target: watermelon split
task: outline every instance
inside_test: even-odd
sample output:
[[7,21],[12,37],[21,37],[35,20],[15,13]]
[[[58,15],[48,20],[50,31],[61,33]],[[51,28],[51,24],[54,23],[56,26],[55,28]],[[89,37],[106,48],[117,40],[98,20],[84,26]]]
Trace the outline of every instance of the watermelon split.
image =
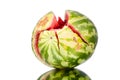
[[35,54],[37,58],[46,64],[53,67],[58,68],[71,68],[76,66],[82,63],[88,59],[92,54],[93,53],[97,43],[97,40],[98,38],[96,29],[92,21],[82,14],[76,11],[68,10],[66,10],[65,15],[65,19],[63,20],[59,17],[58,16],[58,21],[54,14],[55,13],[51,12],[48,13],[40,19],[34,29],[32,37],[32,47]]

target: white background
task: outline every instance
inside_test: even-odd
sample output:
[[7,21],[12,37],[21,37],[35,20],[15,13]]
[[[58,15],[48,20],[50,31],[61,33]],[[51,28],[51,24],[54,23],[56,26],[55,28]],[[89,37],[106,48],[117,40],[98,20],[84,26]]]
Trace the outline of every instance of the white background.
[[31,48],[31,38],[33,29],[39,19],[45,14],[49,11],[53,11],[57,15],[63,16],[64,14],[64,10],[68,9],[73,10],[79,11],[87,16],[93,21],[97,28],[99,37],[98,44],[95,51],[93,56],[86,62],[81,65],[77,66],[77,69],[79,69],[83,71],[90,76],[92,80],[120,80],[120,28],[120,4],[119,0],[0,0],[0,80],[35,80],[42,74],[52,69],[41,63],[34,55]]

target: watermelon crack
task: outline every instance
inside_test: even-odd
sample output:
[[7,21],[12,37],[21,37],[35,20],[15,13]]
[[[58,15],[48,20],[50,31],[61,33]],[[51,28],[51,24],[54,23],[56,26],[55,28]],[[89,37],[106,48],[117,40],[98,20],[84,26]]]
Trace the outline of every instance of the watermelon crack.
[[55,34],[57,41],[58,49],[60,49],[59,42],[59,40],[57,32],[55,30]]
[[75,33],[80,37],[82,41],[88,45],[88,42],[84,39],[80,33],[80,32],[77,31],[72,25],[68,24],[67,26]]
[[[79,31],[77,31],[74,27],[73,25],[72,27],[72,25],[68,23],[68,17],[69,19],[67,11],[65,15],[65,20],[63,21],[59,16],[58,19],[57,24],[54,28],[53,26],[53,29],[61,29],[65,26],[66,26],[72,30],[72,32],[73,32],[79,36],[83,42],[87,44],[88,45],[89,45],[87,41],[83,38]],[[58,41],[59,41],[59,39],[57,33],[55,31],[55,33],[57,40]],[[58,42],[58,43],[59,43],[60,42]],[[58,45],[59,47],[59,44]]]
[[40,52],[38,47],[39,37],[41,33],[42,31],[43,33],[43,30],[41,31],[36,32],[35,41],[35,45],[34,43],[36,51],[36,52],[39,56],[41,58]]

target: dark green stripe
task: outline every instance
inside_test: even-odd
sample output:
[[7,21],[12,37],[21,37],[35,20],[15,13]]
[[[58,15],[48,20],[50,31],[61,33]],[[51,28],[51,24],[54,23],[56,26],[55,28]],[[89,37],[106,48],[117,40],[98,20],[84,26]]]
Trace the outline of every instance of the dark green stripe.
[[81,19],[83,20],[78,20],[74,22],[73,22],[70,24],[77,25],[84,23],[88,23],[88,20],[86,19]]
[[40,51],[41,51],[41,54],[44,60],[47,62],[48,54],[47,49],[48,51],[49,44],[48,46],[44,46]]

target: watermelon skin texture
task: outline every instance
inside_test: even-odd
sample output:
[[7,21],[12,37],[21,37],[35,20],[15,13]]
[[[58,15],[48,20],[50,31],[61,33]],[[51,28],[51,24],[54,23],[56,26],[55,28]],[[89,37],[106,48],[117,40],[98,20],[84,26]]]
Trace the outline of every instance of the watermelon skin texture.
[[89,76],[83,72],[77,69],[61,69],[63,70],[58,69],[54,69],[54,70],[49,71],[40,76],[37,80],[91,80]]
[[43,16],[38,22],[33,31],[32,36],[32,47],[33,51],[38,59],[45,64],[51,67],[62,69],[67,68],[72,68],[77,66],[81,64],[90,58],[94,52],[98,39],[98,35],[95,26],[91,20],[84,15],[76,11],[70,10],[66,10],[65,14],[65,18],[64,22],[59,16],[58,21],[56,18],[53,12],[50,12]]

